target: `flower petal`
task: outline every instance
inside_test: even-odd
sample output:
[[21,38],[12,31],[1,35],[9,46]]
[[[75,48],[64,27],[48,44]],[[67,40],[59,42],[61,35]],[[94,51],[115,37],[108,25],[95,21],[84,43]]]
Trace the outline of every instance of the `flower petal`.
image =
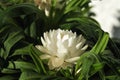
[[85,45],[81,50],[85,51],[88,47],[88,45]]
[[72,63],[78,60],[79,59],[81,58],[79,57],[72,57],[74,58],[67,59],[64,61],[71,63]]
[[34,46],[39,50],[44,53],[51,54],[51,52],[47,50],[47,49],[42,46],[38,45]]
[[48,63],[50,69],[58,68],[58,67],[62,66],[63,62],[64,64],[64,59],[62,58],[55,57],[51,57]]
[[42,59],[48,59],[52,56],[45,54],[44,54],[39,57]]

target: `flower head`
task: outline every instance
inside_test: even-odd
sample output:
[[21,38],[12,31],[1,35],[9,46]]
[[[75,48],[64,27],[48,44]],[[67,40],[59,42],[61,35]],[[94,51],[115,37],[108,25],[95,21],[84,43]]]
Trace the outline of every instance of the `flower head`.
[[81,54],[87,49],[88,45],[85,45],[86,40],[85,39],[82,35],[77,36],[77,34],[72,32],[72,31],[57,29],[59,30],[50,30],[49,32],[45,32],[43,36],[42,38],[41,36],[41,39],[43,46],[39,45],[36,45],[36,46],[40,51],[44,53],[44,54],[40,56],[42,60],[43,59],[49,59],[48,64],[49,68],[51,69],[64,68],[68,66],[72,66],[80,57]]
[[48,16],[49,16],[50,7],[51,3],[51,0],[34,0],[35,4],[37,5],[40,10],[44,10],[47,17]]

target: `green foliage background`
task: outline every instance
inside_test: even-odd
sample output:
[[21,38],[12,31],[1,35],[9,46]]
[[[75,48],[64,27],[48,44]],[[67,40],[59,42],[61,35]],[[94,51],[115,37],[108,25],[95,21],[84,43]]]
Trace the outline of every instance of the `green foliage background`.
[[[120,43],[113,41],[110,37],[109,39],[109,34],[103,31],[100,27],[99,23],[95,20],[89,15],[89,11],[91,8],[91,6],[89,6],[90,0],[61,0],[60,4],[63,6],[60,8],[56,7],[56,0],[52,0],[52,3],[50,12],[50,16],[46,16],[43,10],[38,9],[35,5],[32,0],[1,0],[0,3],[0,80],[54,80],[120,80],[120,47]],[[42,36],[43,32],[47,31],[51,29],[58,29],[58,28],[71,30],[75,32],[79,35],[80,34],[84,35],[87,40],[87,45],[88,43],[89,47],[86,52],[82,55],[80,59],[74,67],[75,68],[60,69],[59,71],[53,70],[49,70],[47,64],[46,66],[46,61],[41,60],[39,56],[43,54],[34,47],[37,44],[41,44],[40,37]],[[81,71],[78,70],[81,69]]]

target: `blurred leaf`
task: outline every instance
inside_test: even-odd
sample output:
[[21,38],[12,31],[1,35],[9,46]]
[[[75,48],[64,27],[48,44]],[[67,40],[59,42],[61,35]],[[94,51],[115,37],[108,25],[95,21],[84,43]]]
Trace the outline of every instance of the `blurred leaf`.
[[64,11],[65,14],[70,12],[71,11],[76,10],[80,5],[80,8],[82,8],[84,4],[84,7],[87,3],[87,6],[90,1],[91,0],[78,0],[80,1],[76,0],[70,0],[72,1],[68,1],[68,3],[65,9],[65,13]]
[[108,46],[113,53],[113,54],[116,58],[120,59],[120,49],[119,51],[120,48],[118,47],[117,46],[112,39],[110,39],[108,45]]
[[16,74],[21,71],[13,69],[5,68],[1,71],[1,72],[5,74]]
[[[104,61],[106,65],[110,68],[110,71],[112,71],[112,74],[120,75],[120,73],[118,69],[120,69],[119,65],[120,67],[120,59],[115,58],[113,55],[109,54],[104,54],[102,55],[101,56],[102,60]],[[107,74],[107,71],[106,72]]]
[[45,15],[35,6],[31,4],[23,3],[25,4],[19,4],[12,6],[8,8],[7,7],[6,14],[6,15],[12,17],[16,17],[22,15],[26,15],[30,14],[35,13],[39,14],[41,17],[45,17]]
[[9,75],[5,75],[5,76],[0,77],[0,80],[16,80],[18,79],[14,76]]
[[0,28],[2,26],[2,22],[5,16],[4,13],[4,11],[0,9]]
[[120,76],[114,75],[110,76],[106,76],[106,80],[120,80]]

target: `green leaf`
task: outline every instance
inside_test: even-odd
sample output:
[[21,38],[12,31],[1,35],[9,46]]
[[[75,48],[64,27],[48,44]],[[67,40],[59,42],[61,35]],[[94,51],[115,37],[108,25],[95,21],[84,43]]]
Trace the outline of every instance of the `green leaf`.
[[9,62],[8,68],[13,69],[22,69],[20,70],[27,69],[37,71],[35,65],[29,62],[21,61],[12,61],[14,62]]
[[45,75],[41,74],[28,70],[25,71],[27,72],[23,72],[20,77],[19,80],[72,80],[70,79],[69,79],[65,77],[58,76],[54,75]]
[[[84,27],[88,27],[89,28],[89,27],[95,28],[96,31],[96,27],[98,30],[100,27],[99,23],[95,20],[89,17],[85,17],[85,16],[80,16],[76,18],[76,17],[72,17],[72,16],[69,18],[66,19],[67,22],[71,22],[74,21],[74,22],[78,22],[79,23],[79,25],[85,26]],[[88,27],[88,26],[90,26]],[[84,25],[83,24],[84,24]]]
[[8,35],[9,33],[10,27],[8,26],[2,26],[4,27],[0,27],[0,39],[1,43],[4,42],[4,41]]
[[99,73],[99,77],[101,80],[105,80],[105,78],[103,70],[104,66],[103,62],[100,61],[98,54],[95,54],[89,51],[90,52],[86,52],[82,55],[81,56],[77,63],[75,70],[76,75],[78,78],[78,80],[89,80],[91,77],[92,76],[97,73]]
[[92,48],[91,52],[93,52],[97,54],[102,53],[105,49],[107,45],[109,40],[109,36],[108,33],[102,33],[104,34],[100,33],[100,36],[97,42],[93,48]]
[[11,49],[17,42],[24,38],[24,37],[21,32],[22,31],[17,31],[19,32],[14,32],[10,34],[4,43],[4,46],[6,51],[5,58],[8,56]]
[[78,30],[79,30],[79,33],[80,31],[82,35],[83,34],[88,40],[92,42],[96,42],[99,36],[97,32],[95,32],[99,30],[102,31],[99,24],[98,23],[98,22],[93,19],[89,17],[85,17],[81,16],[82,17],[76,18],[72,17],[74,18],[70,17],[72,18],[67,18],[66,21],[71,23],[72,21],[74,25],[71,29],[75,30],[73,29]]
[[83,56],[85,57],[81,60],[82,62],[82,64],[80,74],[78,78],[78,80],[84,80],[82,79],[88,80],[89,76],[89,74],[91,67],[92,66],[94,62],[94,58],[92,54],[91,56],[90,54],[86,56]]
[[[63,75],[65,77],[71,79],[73,79],[74,73],[73,72],[74,68],[73,71],[71,68],[67,68],[65,69],[60,69],[58,72],[58,73]],[[72,75],[72,73],[73,73],[73,74]]]
[[40,73],[47,74],[47,73],[43,64],[42,61],[39,56],[41,56],[36,53],[36,51],[37,51],[35,47],[31,47],[31,50],[30,55],[32,58],[36,66],[38,73]]
[[41,75],[37,73],[30,70],[29,71],[23,72],[22,73],[19,79],[20,80],[40,80]]
[[30,35],[32,38],[36,38],[37,36],[37,35],[36,32],[37,34],[36,30],[36,26],[35,22],[33,22],[30,27]]
[[34,44],[30,44],[28,45],[23,47],[15,50],[13,54],[9,57],[12,57],[17,55],[21,56],[19,55],[29,55],[30,49],[33,45]]
[[95,63],[92,65],[91,73],[90,71],[90,76],[92,76],[96,73],[101,71],[104,67],[105,63],[99,62]]
[[5,68],[1,71],[1,73],[8,74],[16,74],[21,71],[13,69]]

